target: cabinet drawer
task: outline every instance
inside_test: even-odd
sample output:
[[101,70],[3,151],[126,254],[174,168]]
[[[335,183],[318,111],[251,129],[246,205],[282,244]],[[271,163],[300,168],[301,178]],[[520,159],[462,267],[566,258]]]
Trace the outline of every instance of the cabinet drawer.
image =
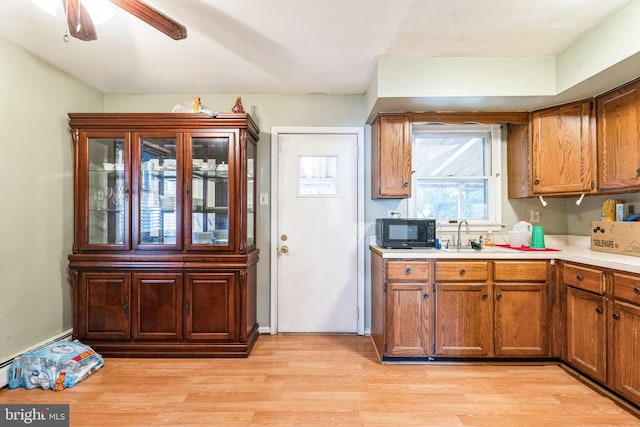
[[430,274],[429,261],[388,261],[386,264],[386,276],[388,281],[389,280],[428,281]]
[[585,290],[600,294],[604,294],[604,284],[602,271],[585,267],[569,264],[564,264],[562,270],[562,279],[564,284],[576,287]]
[[436,281],[488,281],[488,262],[484,261],[477,262],[436,262]]
[[614,297],[631,302],[635,304],[640,304],[640,277],[614,273],[613,290]]
[[494,261],[494,280],[499,281],[527,281],[546,282],[547,278],[547,267],[548,263],[545,261]]

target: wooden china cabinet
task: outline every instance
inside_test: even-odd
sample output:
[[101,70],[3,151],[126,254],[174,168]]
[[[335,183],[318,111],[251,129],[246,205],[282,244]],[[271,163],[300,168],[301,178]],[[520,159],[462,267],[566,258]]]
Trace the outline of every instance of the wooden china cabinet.
[[69,113],[70,124],[74,146],[74,242],[69,264],[74,300],[74,337],[91,346],[104,356],[183,357],[247,357],[259,335],[256,317],[256,269],[258,254],[255,242],[255,187],[256,146],[260,130],[248,114],[218,114],[215,118],[201,113],[164,114],[160,113]]

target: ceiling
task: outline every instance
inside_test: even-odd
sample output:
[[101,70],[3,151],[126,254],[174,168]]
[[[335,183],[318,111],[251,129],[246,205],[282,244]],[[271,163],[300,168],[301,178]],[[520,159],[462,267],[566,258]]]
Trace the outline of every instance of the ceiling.
[[29,0],[3,0],[0,4],[0,34],[28,51],[105,93],[114,94],[230,93],[237,94],[259,93],[298,94],[316,93],[337,94],[363,94],[371,80],[377,59],[383,56],[480,57],[556,56],[590,29],[633,1],[627,0],[351,0],[147,0],[148,4],[162,11],[187,27],[188,36],[185,40],[175,41],[118,8],[113,19],[96,27],[99,40],[87,42],[74,39],[65,43],[66,21],[61,6],[57,17],[46,14]]

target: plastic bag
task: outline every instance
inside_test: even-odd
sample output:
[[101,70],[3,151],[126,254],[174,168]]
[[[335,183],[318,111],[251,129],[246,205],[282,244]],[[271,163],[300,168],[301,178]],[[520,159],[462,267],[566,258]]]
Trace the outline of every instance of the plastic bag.
[[15,358],[9,370],[9,388],[13,389],[21,387],[32,389],[40,387],[46,389],[60,390],[72,387],[103,366],[104,361],[101,355],[95,352],[92,348],[77,341],[55,342],[32,352],[27,353]]

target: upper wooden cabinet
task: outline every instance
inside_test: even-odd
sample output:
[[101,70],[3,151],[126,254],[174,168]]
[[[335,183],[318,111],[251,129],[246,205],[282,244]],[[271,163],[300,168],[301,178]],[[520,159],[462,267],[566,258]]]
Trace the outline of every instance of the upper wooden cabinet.
[[411,116],[407,114],[379,114],[371,124],[371,143],[372,147],[371,162],[372,166],[371,171],[371,199],[377,199],[389,198],[398,199],[411,197],[411,169],[412,165],[411,152]]
[[640,80],[624,86],[597,98],[597,116],[598,156],[600,164],[599,173],[599,187],[603,190],[630,190],[640,188],[640,149],[638,143],[640,139]]
[[507,149],[508,161],[508,198],[518,198],[542,195],[570,195],[597,192],[596,172],[595,123],[591,101],[588,100],[532,112],[529,125],[517,124],[509,124]]
[[596,156],[595,142],[593,138],[592,101],[583,101],[534,112],[532,116],[532,191],[533,195],[558,194],[588,193],[596,190],[595,174],[596,164]]

